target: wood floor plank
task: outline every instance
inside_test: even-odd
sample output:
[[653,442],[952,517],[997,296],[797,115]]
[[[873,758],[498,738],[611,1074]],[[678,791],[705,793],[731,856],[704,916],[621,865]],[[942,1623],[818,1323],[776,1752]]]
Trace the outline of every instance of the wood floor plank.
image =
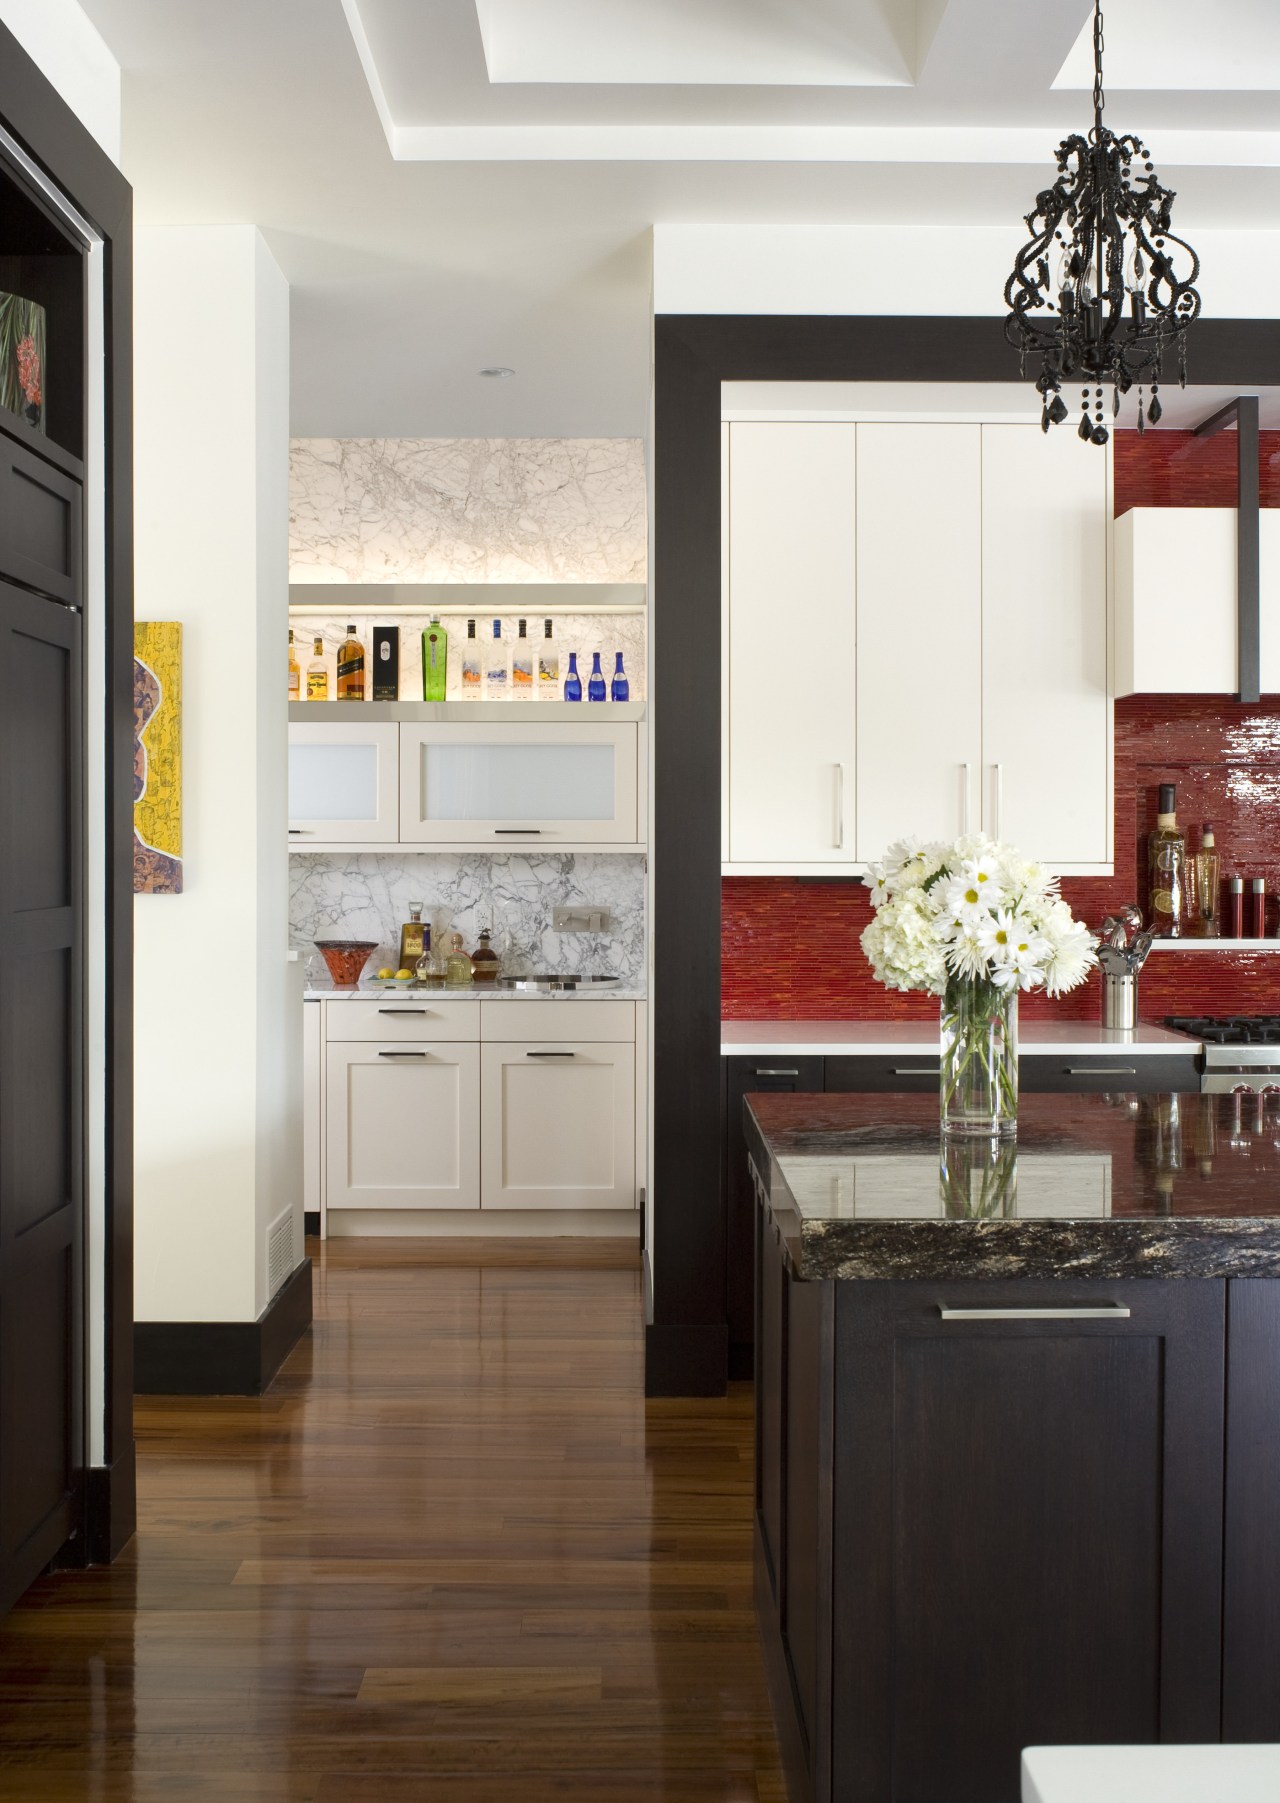
[[634,1245],[624,1242],[340,1241],[308,1246],[316,1262],[316,1323],[263,1399],[146,1398],[137,1403],[140,1533],[115,1566],[45,1577],[0,1626],[0,1803],[513,1803],[661,1803],[785,1803],[751,1600],[750,1528],[753,1482],[750,1393],[741,1386],[723,1400],[644,1402],[640,1282]]

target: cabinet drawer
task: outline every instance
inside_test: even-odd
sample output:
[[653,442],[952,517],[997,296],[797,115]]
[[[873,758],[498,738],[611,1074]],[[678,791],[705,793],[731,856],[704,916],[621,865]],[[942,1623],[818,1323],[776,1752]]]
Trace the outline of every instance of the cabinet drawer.
[[428,996],[403,999],[389,996],[387,1000],[341,1001],[326,1004],[326,1039],[330,1042],[474,1041],[480,1038],[480,1009],[474,1001],[440,1001]]
[[550,1041],[589,1043],[635,1040],[635,1004],[631,1001],[526,1000],[490,1001],[480,1003],[481,1035],[485,1041],[524,1041],[544,1038]]
[[828,1056],[825,1062],[825,1086],[827,1091],[839,1093],[892,1093],[937,1091],[940,1077],[940,1054],[937,1050],[866,1056]]
[[1163,1093],[1174,1092],[1198,1092],[1201,1084],[1196,1054],[1183,1054],[1126,1056],[1120,1047],[1116,1052],[1091,1056],[1023,1056],[1020,1061],[1020,1088],[1028,1092],[1086,1093],[1091,1092]]

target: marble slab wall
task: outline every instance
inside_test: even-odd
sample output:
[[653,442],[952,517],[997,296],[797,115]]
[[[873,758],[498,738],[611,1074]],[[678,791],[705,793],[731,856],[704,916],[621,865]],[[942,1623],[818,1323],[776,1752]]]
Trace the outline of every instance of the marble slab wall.
[[[519,952],[533,970],[619,976],[630,986],[644,983],[644,859],[642,854],[470,853],[465,854],[374,852],[358,854],[292,854],[290,858],[290,942],[308,957],[308,979],[326,980],[323,962],[312,946],[317,936],[376,940],[379,950],[370,958],[369,971],[395,962],[401,924],[409,918],[409,904],[422,902],[436,943],[446,942],[449,931],[461,932],[467,951],[475,950],[480,930],[488,927],[504,960]],[[604,908],[613,916],[608,930],[598,934],[563,934],[552,931],[552,908],[563,905]]]
[[560,582],[620,583],[645,581],[647,520],[643,443],[636,439],[311,439],[293,440],[290,467],[290,582]]

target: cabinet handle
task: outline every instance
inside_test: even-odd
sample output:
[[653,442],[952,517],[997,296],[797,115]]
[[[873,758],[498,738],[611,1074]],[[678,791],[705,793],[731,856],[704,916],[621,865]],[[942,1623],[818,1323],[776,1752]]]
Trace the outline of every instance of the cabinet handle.
[[939,1302],[937,1311],[943,1320],[1045,1320],[1128,1319],[1132,1315],[1129,1307],[1117,1304],[1108,1304],[1090,1307],[966,1307],[954,1308]]
[[577,1054],[571,1050],[548,1050],[546,1051],[526,1051],[526,1057],[533,1058],[573,1058]]
[[385,1051],[379,1051],[378,1056],[382,1058],[401,1058],[426,1059],[429,1054],[424,1051]]
[[396,1016],[412,1015],[417,1016],[425,1016],[428,1011],[424,1008],[379,1008],[379,1015]]
[[1091,1067],[1063,1067],[1063,1074],[1072,1075],[1098,1076],[1103,1075],[1137,1075],[1136,1066],[1115,1067],[1089,1066]]
[[799,1078],[800,1073],[798,1069],[790,1068],[756,1068],[751,1073],[754,1077]]
[[306,829],[288,828],[289,836],[312,836],[311,829]]
[[940,1066],[920,1066],[918,1067],[891,1067],[890,1074],[895,1075],[923,1075],[941,1076]]
[[962,780],[962,833],[967,835],[970,830],[970,803],[971,771],[972,767],[970,762],[965,762],[961,764]]
[[494,836],[539,836],[542,829],[493,829]]
[[843,848],[844,765],[839,762],[833,766],[835,773],[835,794],[834,846],[837,850]]
[[992,837],[997,840],[1000,838],[1003,800],[1003,764],[998,762],[993,765],[995,780],[995,817]]

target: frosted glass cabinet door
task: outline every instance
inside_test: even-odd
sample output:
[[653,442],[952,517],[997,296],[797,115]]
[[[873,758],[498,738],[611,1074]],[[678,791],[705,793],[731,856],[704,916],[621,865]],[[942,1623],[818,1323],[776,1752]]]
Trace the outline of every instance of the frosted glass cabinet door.
[[404,842],[501,846],[635,844],[637,828],[637,737],[634,723],[554,723],[522,725],[495,721],[493,725],[402,725],[400,835]]
[[398,783],[399,727],[393,724],[289,724],[289,827],[291,848],[304,849],[311,843],[394,843],[398,836]]

